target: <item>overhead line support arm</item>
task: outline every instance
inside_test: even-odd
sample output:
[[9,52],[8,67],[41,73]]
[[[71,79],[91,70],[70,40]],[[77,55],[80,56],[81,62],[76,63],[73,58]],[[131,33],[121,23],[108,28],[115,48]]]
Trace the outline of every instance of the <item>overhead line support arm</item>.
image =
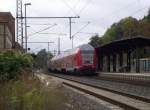
[[[28,19],[52,19],[56,18],[54,19],[60,18],[65,19],[66,18],[70,18],[68,19],[73,18],[80,18],[80,16],[77,16],[73,17],[26,17]],[[23,18],[24,20],[25,17],[15,17],[18,18]]]
[[68,18],[69,20],[70,30],[69,28],[70,35],[70,40],[72,37],[71,33],[72,35],[71,31],[72,27],[71,29],[71,22],[72,24],[71,19],[74,18],[80,18],[80,16],[77,16],[73,17],[16,17],[19,18],[25,19],[23,18],[30,19],[58,19],[56,18],[61,19],[59,18],[64,19]]

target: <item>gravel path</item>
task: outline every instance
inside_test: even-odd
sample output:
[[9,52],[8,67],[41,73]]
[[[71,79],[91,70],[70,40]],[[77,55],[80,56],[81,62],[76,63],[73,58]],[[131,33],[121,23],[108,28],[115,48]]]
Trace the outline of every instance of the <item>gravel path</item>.
[[118,107],[109,103],[96,98],[92,96],[71,88],[66,86],[63,86],[61,82],[57,79],[43,74],[38,74],[37,76],[41,81],[41,82],[45,84],[45,86],[54,88],[58,88],[63,87],[63,89],[61,89],[64,93],[68,100],[65,104],[66,105],[62,106],[62,110],[123,110]]

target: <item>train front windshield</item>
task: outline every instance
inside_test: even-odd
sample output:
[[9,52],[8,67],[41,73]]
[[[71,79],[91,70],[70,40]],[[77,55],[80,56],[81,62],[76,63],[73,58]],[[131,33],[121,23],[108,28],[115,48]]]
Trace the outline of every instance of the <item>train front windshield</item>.
[[93,53],[95,52],[91,51],[81,51],[82,64],[93,64],[93,55],[94,57]]

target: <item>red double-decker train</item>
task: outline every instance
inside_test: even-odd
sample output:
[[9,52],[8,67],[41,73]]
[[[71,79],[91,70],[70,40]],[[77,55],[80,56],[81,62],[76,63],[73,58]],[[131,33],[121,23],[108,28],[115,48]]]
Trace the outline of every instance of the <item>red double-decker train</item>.
[[71,73],[90,74],[94,74],[96,69],[96,51],[92,46],[88,44],[83,44],[85,45],[82,45],[67,52],[63,54],[61,54],[52,58],[52,59],[48,61],[48,69],[52,71],[67,72]]

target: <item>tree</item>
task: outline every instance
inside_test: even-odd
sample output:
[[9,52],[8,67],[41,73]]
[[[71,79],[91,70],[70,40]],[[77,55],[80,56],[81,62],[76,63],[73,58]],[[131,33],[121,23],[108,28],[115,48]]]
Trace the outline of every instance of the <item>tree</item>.
[[51,58],[52,58],[52,54],[49,52],[47,53],[45,49],[43,49],[39,51],[36,56],[34,60],[34,66],[37,68],[43,68],[47,67],[47,60]]
[[21,71],[21,70],[25,69],[29,68],[27,69],[31,69],[32,65],[33,61],[32,63],[33,59],[32,56],[29,54],[23,53],[19,51],[7,50],[3,51],[0,51],[0,82],[2,81],[6,81],[11,79],[15,79],[19,77],[22,72]]
[[145,21],[150,22],[150,8],[149,8],[147,16],[144,16],[143,20],[147,20]]
[[49,52],[47,53],[48,59],[51,59],[53,56],[51,52]]
[[103,42],[99,42],[101,41],[99,36],[98,35],[92,36],[90,39],[89,45],[90,44],[94,47],[100,46],[99,45]]
[[105,43],[111,41],[117,40],[122,38],[123,32],[123,31],[120,24],[118,23],[114,23],[105,33],[102,37],[103,37],[103,42]]
[[138,20],[135,18],[131,17],[127,17],[123,19],[122,18],[119,22],[115,23],[109,28],[107,30],[102,37],[94,36],[91,38],[89,43],[95,47],[99,45],[101,45],[107,43],[111,41],[123,39],[129,38],[141,35],[145,37],[150,37],[150,10],[149,8],[148,15],[143,18],[144,19]]
[[145,20],[140,20],[139,23],[140,27],[139,32],[140,30],[140,35],[147,37],[149,37],[150,39],[150,30],[149,32],[150,28],[150,22],[149,22]]
[[130,17],[129,17],[122,19],[120,22],[121,28],[122,26],[123,34],[123,38],[126,38],[136,36],[140,34],[139,27],[139,23],[137,19]]

